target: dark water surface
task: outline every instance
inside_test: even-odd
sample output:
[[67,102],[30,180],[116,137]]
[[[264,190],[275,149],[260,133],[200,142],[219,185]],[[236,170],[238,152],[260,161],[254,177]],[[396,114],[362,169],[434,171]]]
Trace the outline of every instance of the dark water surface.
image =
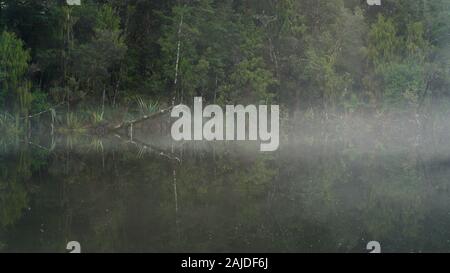
[[29,141],[4,144],[0,156],[0,252],[65,252],[68,241],[80,241],[83,252],[367,252],[366,246],[369,241],[379,241],[384,252],[450,252],[450,155],[448,126],[444,124],[422,134],[415,122],[402,120],[389,124],[358,119],[318,126],[305,123],[281,136],[281,148],[275,153],[260,153],[256,144],[216,143],[176,143],[172,149],[170,137],[136,132],[134,138],[112,135],[101,137],[85,135],[52,137],[45,134]]

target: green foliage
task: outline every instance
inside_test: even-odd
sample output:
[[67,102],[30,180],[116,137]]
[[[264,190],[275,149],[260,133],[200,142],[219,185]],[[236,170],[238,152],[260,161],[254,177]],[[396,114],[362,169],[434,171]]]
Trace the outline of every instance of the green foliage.
[[423,67],[413,61],[405,63],[392,63],[385,67],[381,72],[384,82],[384,100],[386,105],[390,107],[395,106],[402,108],[406,106],[418,106],[419,99],[425,89],[424,74]]
[[253,59],[243,61],[237,65],[230,77],[231,84],[226,86],[221,90],[221,95],[225,102],[230,101],[241,102],[246,100],[256,102],[268,103],[272,101],[275,95],[269,92],[269,87],[276,83],[272,73],[268,70],[264,68],[264,61],[260,58],[251,58]]
[[[401,15],[397,14],[388,20],[383,15],[379,15],[377,20],[372,26],[369,36],[369,41],[368,56],[374,66],[375,74],[379,77],[382,97],[382,103],[387,109],[408,107],[414,109],[418,107],[426,94],[428,73],[425,68],[433,61],[430,57],[431,49],[430,41],[426,41],[426,35],[423,20],[426,18],[421,18],[417,14]],[[407,3],[401,0],[398,4],[407,9],[413,8],[416,2],[412,3]],[[403,14],[404,10],[399,10],[399,14]],[[409,8],[405,6],[411,4]]]
[[27,71],[30,58],[29,52],[24,49],[23,42],[13,34],[5,31],[0,36],[0,100],[6,101],[10,101],[20,96],[22,105],[28,103],[25,93],[24,87],[22,81],[24,80],[24,76]]
[[[208,0],[184,2],[166,1],[109,1],[87,0],[80,6],[68,6],[56,1],[32,0],[16,1],[4,1],[0,22],[8,32],[3,32],[1,41],[0,96],[3,105],[16,105],[23,113],[44,110],[46,104],[66,102],[75,105],[107,104],[105,106],[128,105],[131,98],[139,97],[170,104],[174,96],[177,103],[190,101],[190,97],[202,95],[208,101],[220,103],[236,102],[243,103],[276,102],[295,110],[313,107],[319,111],[331,112],[366,107],[370,109],[385,105],[393,107],[406,96],[413,101],[438,94],[449,94],[448,41],[450,7],[447,0],[426,1],[420,0],[385,0],[381,10],[353,0],[338,1],[312,0],[251,1],[247,2]],[[414,76],[421,77],[415,82],[407,82]],[[428,86],[429,91],[422,90],[424,85]]]
[[107,5],[102,5],[99,9],[97,17],[96,27],[97,29],[113,31],[120,31],[120,18],[111,6]]
[[92,112],[92,122],[95,126],[96,125],[104,121],[104,112],[101,112],[96,111]]
[[97,19],[94,28],[94,34],[90,42],[82,44],[75,45],[71,54],[72,64],[71,71],[76,89],[85,93],[89,93],[98,98],[103,92],[105,88],[109,89],[113,88],[116,84],[117,79],[112,76],[117,73],[120,62],[123,58],[127,49],[123,37],[122,37],[119,23],[120,19],[110,6],[103,6],[98,9]]
[[33,111],[34,112],[39,112],[47,110],[50,108],[49,100],[48,95],[47,93],[42,91],[43,90],[33,90],[32,92],[32,96],[33,96],[31,104],[31,108]]
[[391,19],[386,19],[383,15],[379,15],[376,23],[372,25],[371,30],[369,36],[369,43],[368,52],[369,58],[374,64],[377,67],[386,63],[395,62],[398,58],[399,48],[401,45],[394,23]]
[[141,97],[137,97],[136,100],[138,107],[141,113],[141,115],[146,115],[157,112],[159,109],[159,103],[151,100],[145,100]]

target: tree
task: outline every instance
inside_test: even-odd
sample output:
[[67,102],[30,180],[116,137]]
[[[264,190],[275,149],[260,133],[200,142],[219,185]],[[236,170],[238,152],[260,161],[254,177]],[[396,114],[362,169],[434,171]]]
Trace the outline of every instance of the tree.
[[117,83],[120,63],[125,55],[127,48],[124,41],[120,27],[120,19],[111,6],[106,5],[98,8],[96,23],[94,29],[94,35],[90,41],[86,43],[76,45],[73,49],[71,57],[71,61],[72,65],[71,70],[72,80],[77,83],[76,89],[81,90],[88,94],[92,94],[94,98],[97,97],[107,90],[110,97],[114,96],[114,91]]
[[14,103],[22,102],[22,110],[28,107],[28,105],[31,101],[28,94],[28,84],[24,83],[25,79],[25,75],[28,69],[30,58],[29,51],[24,49],[24,43],[13,34],[5,31],[0,36],[0,102],[3,108],[7,107],[11,110],[11,104]]

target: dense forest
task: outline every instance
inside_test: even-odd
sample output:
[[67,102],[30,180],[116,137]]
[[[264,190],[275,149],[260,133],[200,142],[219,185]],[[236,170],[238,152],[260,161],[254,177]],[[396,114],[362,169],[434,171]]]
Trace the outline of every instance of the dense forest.
[[119,110],[108,119],[123,119],[129,108],[139,107],[150,111],[171,103],[188,103],[193,96],[202,96],[211,104],[259,102],[278,103],[288,109],[286,115],[300,111],[313,111],[320,114],[385,113],[393,109],[410,109],[414,112],[449,97],[450,20],[450,0],[383,0],[381,6],[369,6],[364,0],[250,0],[246,1],[228,0],[83,0],[81,6],[69,6],[64,0],[2,0],[0,4],[0,108],[5,113],[2,118],[4,127],[7,119],[26,121],[26,117],[61,106],[65,110],[90,111],[91,122],[104,119],[105,108]]

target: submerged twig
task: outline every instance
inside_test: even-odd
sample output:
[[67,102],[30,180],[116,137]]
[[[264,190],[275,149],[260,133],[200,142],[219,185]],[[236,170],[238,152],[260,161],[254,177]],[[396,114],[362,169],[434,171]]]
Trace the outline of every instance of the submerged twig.
[[51,149],[49,149],[38,144],[34,143],[30,141],[26,142],[28,141],[21,141],[24,143],[29,144],[36,147],[46,151],[49,152],[51,152]]
[[55,108],[63,104],[64,103],[60,103],[58,104],[53,106],[46,110],[27,116],[19,118],[22,119],[27,119],[36,117],[44,114],[50,112],[54,111]]
[[139,147],[140,149],[139,153],[141,157],[143,153],[143,150],[152,150],[154,151],[161,156],[165,157],[171,160],[177,161],[177,162],[181,163],[181,159],[171,153],[166,152],[162,149],[150,144],[134,139],[133,140],[127,139],[119,134],[114,134],[114,136],[125,142],[133,144]]

